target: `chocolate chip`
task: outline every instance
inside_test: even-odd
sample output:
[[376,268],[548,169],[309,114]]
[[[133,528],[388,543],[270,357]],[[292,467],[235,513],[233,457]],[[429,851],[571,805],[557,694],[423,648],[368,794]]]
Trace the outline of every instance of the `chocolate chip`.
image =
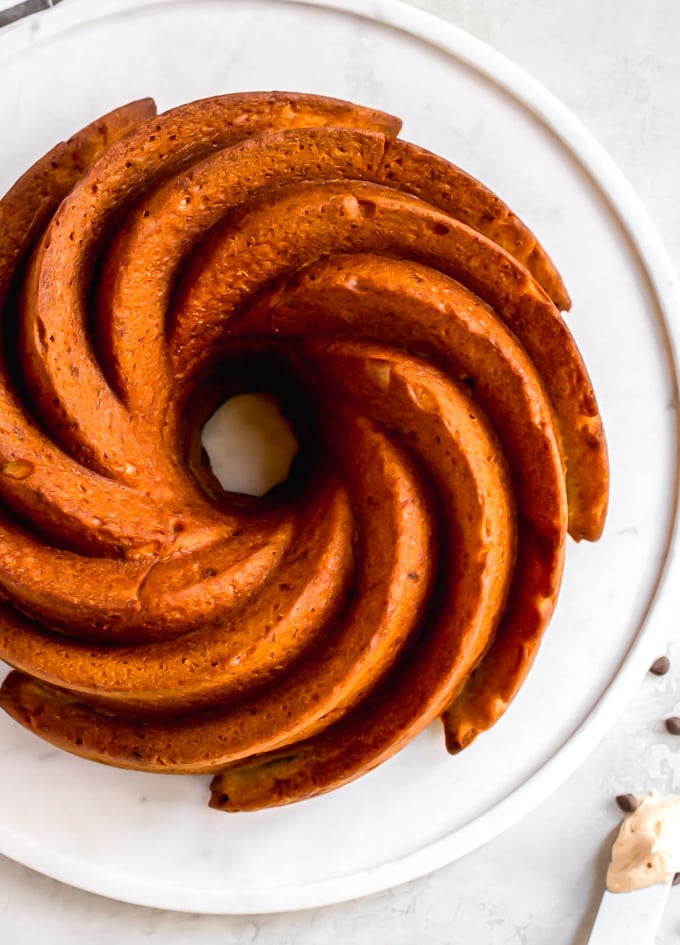
[[639,805],[639,800],[635,795],[628,793],[626,794],[617,795],[615,799],[617,804],[622,811],[626,813],[630,813],[635,811]]
[[680,884],[680,873],[675,873],[672,883],[673,886]]
[[665,720],[665,727],[668,732],[673,735],[680,735],[680,717],[670,717]]
[[666,656],[662,656],[653,662],[649,669],[649,672],[655,675],[660,676],[664,675],[670,670],[670,659]]

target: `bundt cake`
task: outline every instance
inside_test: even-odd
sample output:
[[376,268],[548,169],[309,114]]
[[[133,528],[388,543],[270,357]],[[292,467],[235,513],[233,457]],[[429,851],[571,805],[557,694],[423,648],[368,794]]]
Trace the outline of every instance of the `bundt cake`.
[[[51,743],[89,759],[144,771],[213,774],[211,806],[242,811],[283,804],[330,790],[374,768],[441,715],[449,751],[458,752],[501,716],[525,678],[556,603],[567,535],[595,541],[603,528],[608,492],[607,454],[600,416],[583,360],[560,314],[571,301],[556,269],[533,235],[496,195],[451,163],[399,138],[400,120],[351,103],[300,93],[244,93],[203,100],[157,115],[151,99],[118,108],[52,150],[19,180],[0,204],[0,658],[13,668],[0,688],[0,704],[11,717]],[[249,390],[273,393],[295,430],[300,447],[288,480],[261,498],[225,493],[201,448],[201,427],[225,399]]]

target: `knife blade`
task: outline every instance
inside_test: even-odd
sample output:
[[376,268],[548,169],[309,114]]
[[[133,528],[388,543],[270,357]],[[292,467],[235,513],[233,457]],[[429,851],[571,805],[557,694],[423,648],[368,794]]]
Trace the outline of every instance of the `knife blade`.
[[623,893],[613,893],[605,890],[588,941],[588,945],[653,945],[661,919],[672,885],[672,878],[665,883],[658,883],[648,887]]
[[25,17],[50,8],[62,1],[60,0],[25,0],[8,6],[6,3],[0,3],[0,27],[13,23]]

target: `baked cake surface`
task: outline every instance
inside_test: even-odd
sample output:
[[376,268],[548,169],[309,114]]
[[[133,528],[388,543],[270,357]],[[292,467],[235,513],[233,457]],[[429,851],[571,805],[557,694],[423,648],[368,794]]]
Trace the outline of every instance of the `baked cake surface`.
[[[151,99],[121,107],[59,145],[25,174],[0,203],[0,658],[15,667],[0,688],[0,706],[43,739],[95,761],[148,771],[214,774],[211,806],[240,811],[286,803],[335,788],[378,765],[441,715],[449,751],[457,752],[500,718],[527,674],[558,597],[566,535],[595,541],[603,528],[608,494],[608,464],[603,429],[586,367],[560,312],[571,304],[557,270],[534,236],[496,195],[451,163],[399,138],[399,119],[351,103],[294,93],[243,93],[195,102],[157,116]],[[222,492],[199,449],[201,424],[227,396],[266,388],[278,396],[302,445],[289,481],[259,500]]]

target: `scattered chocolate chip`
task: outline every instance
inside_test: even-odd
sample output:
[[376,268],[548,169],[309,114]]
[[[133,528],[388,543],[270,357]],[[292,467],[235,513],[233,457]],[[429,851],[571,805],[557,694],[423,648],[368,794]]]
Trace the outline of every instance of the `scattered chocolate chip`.
[[660,676],[664,675],[670,670],[670,659],[666,656],[662,656],[653,662],[649,669],[649,672],[655,675]]
[[676,717],[670,717],[665,720],[665,727],[668,732],[673,735],[680,735],[680,717],[674,716]]
[[672,883],[673,886],[680,884],[680,873],[675,873]]
[[626,794],[617,795],[615,799],[617,804],[622,811],[626,813],[630,813],[635,811],[639,805],[639,800],[635,795],[628,793]]

